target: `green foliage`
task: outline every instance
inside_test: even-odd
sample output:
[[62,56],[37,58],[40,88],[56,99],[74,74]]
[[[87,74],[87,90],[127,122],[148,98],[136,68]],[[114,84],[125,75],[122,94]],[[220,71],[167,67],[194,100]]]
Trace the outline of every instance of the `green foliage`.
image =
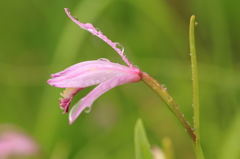
[[136,159],[153,159],[153,157],[150,147],[150,145],[147,138],[142,121],[141,119],[138,119],[135,126],[134,133],[135,149],[135,151]]
[[[67,8],[84,23],[91,22],[112,40],[121,43],[124,47],[129,60],[163,84],[167,86],[168,91],[179,105],[179,108],[193,127],[192,119],[193,113],[192,104],[191,67],[189,52],[188,33],[189,18],[192,14],[196,15],[196,20],[198,24],[195,28],[195,38],[197,51],[199,82],[200,121],[202,149],[206,158],[239,158],[240,152],[236,148],[240,147],[239,136],[239,95],[240,91],[239,78],[240,41],[239,18],[239,1],[214,0],[188,1],[170,1],[156,0],[144,1],[124,0],[106,1],[75,0],[69,1],[49,0],[22,0],[20,1],[0,1],[1,18],[0,33],[0,65],[1,71],[0,86],[1,94],[0,98],[1,104],[0,123],[12,123],[23,128],[37,140],[42,149],[42,158],[53,158],[59,154],[59,159],[73,158],[94,159],[111,159],[134,158],[134,147],[132,131],[137,118],[141,117],[147,129],[149,141],[153,144],[160,145],[162,139],[166,136],[171,138],[175,155],[179,159],[193,159],[195,155],[189,137],[175,117],[171,113],[157,95],[142,82],[134,84],[120,86],[101,96],[94,104],[90,114],[83,113],[72,126],[68,125],[68,118],[66,114],[62,115],[58,105],[59,93],[63,90],[47,85],[46,81],[50,75],[78,62],[103,58],[123,64],[120,57],[106,44],[96,37],[79,28],[68,19],[64,12],[63,8]],[[88,93],[92,89],[87,89],[80,92],[73,103]]]

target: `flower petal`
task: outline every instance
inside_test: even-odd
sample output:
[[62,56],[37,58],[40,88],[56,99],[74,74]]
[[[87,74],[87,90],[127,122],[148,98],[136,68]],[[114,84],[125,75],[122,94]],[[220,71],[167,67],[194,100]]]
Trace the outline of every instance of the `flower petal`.
[[138,75],[133,74],[131,75],[126,75],[118,76],[105,82],[100,84],[87,95],[74,105],[69,114],[70,125],[71,124],[72,124],[82,111],[88,107],[90,108],[93,102],[100,96],[104,93],[113,88],[119,85],[125,84],[128,83],[132,83],[140,81],[140,76]]
[[64,111],[63,114],[68,112],[68,108],[69,108],[71,101],[74,95],[81,90],[85,88],[67,88],[63,91],[64,92],[59,94],[64,98],[59,98],[60,102],[59,104],[61,109],[65,110]]
[[35,141],[29,136],[23,132],[19,132],[21,131],[17,129],[16,130],[11,128],[12,127],[5,127],[8,129],[1,130],[0,135],[0,157],[1,159],[14,158],[23,158],[32,156],[33,158],[38,153],[39,149],[39,148]]
[[118,63],[113,63],[107,60],[99,59],[101,60],[89,61],[88,61],[76,64],[58,73],[52,75],[52,79],[48,79],[48,83],[53,86],[63,88],[71,87],[76,88],[84,88],[92,85],[96,85],[118,76],[127,75],[138,75],[140,71],[137,71],[123,65],[117,64]]
[[92,24],[88,23],[84,24],[74,18],[70,13],[68,9],[69,8],[64,8],[65,11],[69,18],[83,29],[84,29],[90,32],[94,35],[98,37],[104,41],[112,47],[122,58],[130,68],[137,70],[139,70],[139,69],[134,67],[131,62],[129,62],[127,58],[124,54],[124,51],[123,50],[118,48],[119,43],[115,42],[112,42],[109,38],[108,40],[107,36],[103,35],[103,33],[94,27]]

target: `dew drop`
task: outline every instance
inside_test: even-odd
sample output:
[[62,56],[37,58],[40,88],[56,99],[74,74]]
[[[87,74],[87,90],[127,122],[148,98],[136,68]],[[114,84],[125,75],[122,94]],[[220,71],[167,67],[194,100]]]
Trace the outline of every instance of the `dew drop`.
[[185,132],[188,132],[186,131],[188,130],[184,129]]
[[108,59],[104,58],[100,58],[100,59],[97,60],[100,61],[110,62]]
[[195,128],[190,129],[193,131],[194,131],[197,129]]
[[101,32],[102,31],[98,28],[95,28],[97,32]]
[[97,36],[102,35],[102,33],[100,29],[99,28],[95,28],[96,32],[96,34],[99,35]]
[[164,90],[168,90],[167,89],[166,85],[162,84],[161,85]]
[[94,28],[92,24],[90,23],[86,23],[85,26],[87,28]]
[[90,113],[91,109],[91,107],[86,107],[84,110],[85,113]]
[[121,44],[117,42],[118,43],[115,43],[117,48],[121,50],[121,52],[124,52],[124,48]]
[[134,65],[134,68],[139,68],[139,66],[138,65]]
[[177,110],[179,106],[176,102],[174,105]]
[[85,29],[92,33],[93,31],[94,33],[94,29],[95,29],[91,23],[86,23],[84,26]]
[[82,100],[79,100],[78,102],[74,104],[74,105],[71,109],[69,115],[70,122],[71,121],[76,119],[76,114],[75,114],[81,104]]
[[173,99],[170,95],[168,98],[169,101],[172,101]]
[[74,19],[78,21],[79,20],[77,16],[73,16]]
[[93,29],[90,28],[86,29],[90,32],[93,32]]
[[184,117],[184,114],[182,114],[182,117]]

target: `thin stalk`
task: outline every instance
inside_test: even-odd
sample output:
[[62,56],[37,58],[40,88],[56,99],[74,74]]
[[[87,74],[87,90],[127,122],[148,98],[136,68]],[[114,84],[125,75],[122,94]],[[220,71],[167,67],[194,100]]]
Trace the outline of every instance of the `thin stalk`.
[[190,48],[191,62],[192,74],[193,100],[194,118],[194,124],[196,139],[195,145],[195,151],[198,159],[204,159],[200,143],[200,133],[199,131],[200,127],[199,120],[200,122],[199,113],[199,97],[198,80],[197,63],[196,54],[195,39],[194,32],[194,28],[196,24],[195,21],[195,17],[193,14],[190,19],[189,34]]
[[179,120],[185,129],[187,131],[193,142],[195,151],[197,158],[198,159],[204,159],[204,158],[200,143],[199,122],[199,99],[198,78],[197,68],[196,51],[194,33],[194,28],[196,24],[195,21],[195,16],[192,16],[190,20],[190,27],[189,31],[190,47],[191,63],[192,71],[193,91],[193,97],[194,117],[194,125],[195,131],[192,130],[189,124],[184,117],[184,116],[180,111],[178,105],[164,87],[153,78],[146,73],[141,73],[141,79],[161,97],[168,107]]
[[143,81],[159,95],[166,104],[168,107],[173,113],[180,121],[183,126],[190,136],[193,142],[195,143],[196,139],[196,137],[194,133],[189,124],[182,113],[180,112],[178,104],[176,103],[164,87],[153,78],[146,73],[142,72],[144,73],[141,73],[141,77],[142,81]]

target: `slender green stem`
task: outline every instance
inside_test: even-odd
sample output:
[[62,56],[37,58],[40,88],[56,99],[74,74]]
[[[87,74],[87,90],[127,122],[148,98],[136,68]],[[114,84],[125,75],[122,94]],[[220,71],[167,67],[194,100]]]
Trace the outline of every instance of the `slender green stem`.
[[198,80],[197,68],[196,53],[195,43],[194,32],[195,20],[195,16],[193,15],[190,20],[189,38],[190,42],[190,49],[191,61],[192,75],[193,99],[194,117],[194,125],[196,137],[196,142],[199,142],[200,138],[199,133],[199,97]]
[[196,154],[198,159],[200,159],[204,158],[203,155],[201,148],[200,141],[200,137],[199,126],[200,128],[199,121],[200,121],[199,116],[199,98],[198,79],[197,65],[196,54],[195,39],[194,32],[194,28],[196,24],[195,20],[195,16],[193,14],[190,19],[189,33],[190,49],[191,61],[192,75],[193,93],[193,99],[194,117],[194,125],[196,138],[195,147]]
[[180,111],[178,107],[178,105],[173,99],[164,87],[153,78],[146,73],[143,72],[141,75],[141,77],[142,81],[143,81],[158,94],[166,104],[168,107],[173,113],[180,121],[183,126],[190,136],[193,142],[195,143],[196,139],[196,137],[188,122],[186,120],[184,116]]
[[197,67],[196,52],[195,43],[194,32],[194,28],[196,24],[195,21],[195,16],[192,16],[190,20],[190,27],[189,31],[190,47],[191,63],[192,71],[193,91],[193,97],[194,117],[194,126],[195,130],[193,133],[193,131],[181,112],[180,111],[178,107],[178,105],[173,99],[164,87],[153,78],[146,73],[141,73],[141,79],[161,97],[168,107],[179,120],[190,136],[193,142],[195,151],[196,153],[197,159],[204,159],[204,158],[200,143],[199,122],[199,100],[198,79]]

